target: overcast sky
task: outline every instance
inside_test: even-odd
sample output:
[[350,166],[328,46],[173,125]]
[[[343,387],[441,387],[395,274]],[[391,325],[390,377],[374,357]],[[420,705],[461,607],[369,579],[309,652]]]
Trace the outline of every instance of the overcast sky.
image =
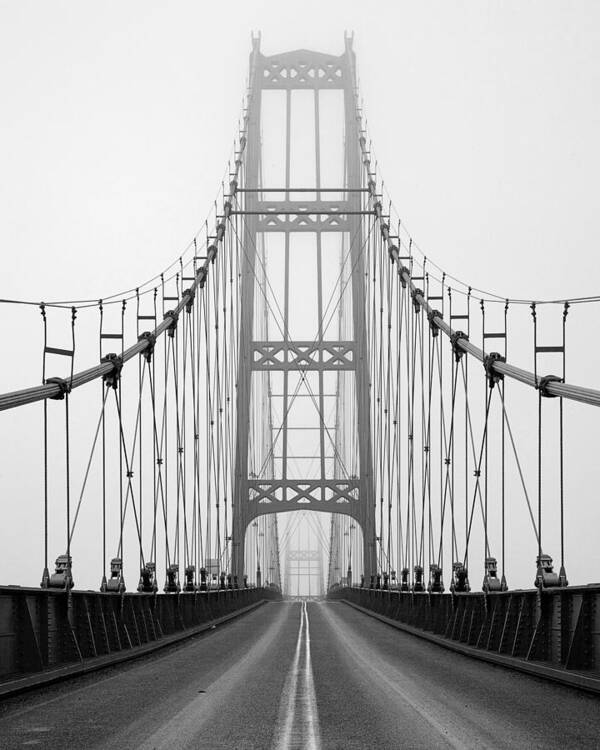
[[[208,3],[204,2],[0,0],[0,251],[2,255],[0,297],[39,300],[103,297],[143,282],[177,258],[208,215],[230,156],[245,88],[251,32],[261,31],[264,54],[301,47],[341,54],[344,30],[354,31],[361,90],[379,168],[397,210],[421,249],[451,274],[474,286],[505,296],[535,299],[592,295],[600,292],[598,198],[600,167],[600,4],[593,2],[367,2],[335,1]],[[597,386],[596,359],[586,357],[586,338],[571,380]],[[11,367],[0,375],[0,390],[33,383],[38,377]],[[0,334],[6,343],[14,329],[14,308],[0,308]],[[581,330],[594,331],[591,312],[580,315]]]
[[375,5],[355,2],[227,2],[227,6],[198,2],[0,1],[1,174],[0,179],[0,246],[3,257],[1,297],[55,298],[80,296],[99,297],[137,284],[177,256],[206,215],[225,169],[235,132],[247,71],[251,30],[262,31],[264,53],[302,47],[341,53],[344,29],[354,31],[362,93],[381,172],[404,222],[425,252],[466,282],[512,297],[575,296],[599,291],[597,262],[600,99],[600,6],[593,2],[381,2]]

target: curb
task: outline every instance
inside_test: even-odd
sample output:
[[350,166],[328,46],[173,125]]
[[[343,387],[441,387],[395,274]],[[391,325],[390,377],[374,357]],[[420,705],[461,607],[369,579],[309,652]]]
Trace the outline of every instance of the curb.
[[245,607],[184,631],[166,636],[154,641],[123,651],[91,658],[66,666],[39,672],[5,682],[0,684],[0,699],[8,697],[30,690],[70,678],[86,674],[147,655],[156,651],[212,629],[212,628],[246,614],[264,604],[269,600],[263,599]]
[[571,672],[545,664],[535,663],[493,652],[484,651],[404,624],[354,603],[346,599],[338,599],[343,603],[392,627],[430,642],[436,645],[463,655],[506,668],[518,671],[541,678],[596,694],[600,694],[600,677],[592,677],[579,672]]

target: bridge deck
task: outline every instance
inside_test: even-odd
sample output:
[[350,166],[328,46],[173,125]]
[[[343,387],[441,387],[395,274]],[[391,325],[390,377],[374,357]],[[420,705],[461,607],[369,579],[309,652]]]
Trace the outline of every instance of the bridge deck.
[[481,663],[447,651],[400,632],[340,602],[317,602],[305,604],[273,602],[223,627],[154,656],[6,701],[0,707],[0,732],[3,749],[36,743],[48,749],[69,747],[122,748],[255,748],[309,746],[336,748],[461,747],[596,747],[600,729],[598,699],[580,692]]

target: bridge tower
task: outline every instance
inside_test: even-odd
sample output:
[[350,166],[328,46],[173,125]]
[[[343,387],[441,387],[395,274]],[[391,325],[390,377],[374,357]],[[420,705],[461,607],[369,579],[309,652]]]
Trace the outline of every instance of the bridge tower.
[[[285,585],[282,593],[287,596],[303,596],[299,594],[299,585],[294,586],[294,579],[303,578],[307,580],[308,588],[307,596],[312,597],[320,597],[324,595],[323,586],[323,575],[322,550],[298,549],[293,550],[288,548],[285,561]],[[296,589],[297,594],[293,594],[294,589]]]
[[[231,213],[240,223],[244,243],[241,288],[235,482],[233,506],[232,569],[240,580],[245,571],[245,529],[259,515],[295,510],[315,510],[349,515],[361,527],[363,539],[363,573],[367,578],[376,572],[369,381],[365,302],[365,273],[362,249],[367,232],[365,197],[368,193],[361,157],[356,99],[355,57],[351,38],[346,37],[344,54],[337,56],[301,50],[266,57],[260,50],[260,38],[253,39],[242,176],[239,184],[231,187],[236,200]],[[312,281],[305,293],[313,299],[318,321],[311,337],[297,338],[290,326],[290,295],[299,291],[290,255],[299,242],[306,251],[305,264],[311,267]],[[280,157],[283,178],[280,184],[267,184],[264,135],[273,124],[264,113],[265,98],[279,91],[283,108]],[[336,136],[341,165],[336,182],[325,180],[324,165],[329,153],[322,134],[332,128],[325,115],[325,103],[332,94],[337,97],[340,126]],[[297,97],[309,98],[312,126],[304,122],[301,129],[309,131],[310,146],[300,156],[295,149]],[[333,262],[339,275],[337,310],[331,327],[331,285],[326,288],[324,266]],[[273,301],[269,262],[277,252],[282,270],[280,299]],[[300,411],[315,410],[318,420],[312,428],[292,425],[292,415],[302,401]],[[294,454],[293,444],[301,430],[312,436],[313,456]],[[303,170],[301,185],[293,169],[300,159],[314,165],[311,180]],[[249,461],[249,443],[255,452],[259,446],[260,460]],[[277,325],[273,325],[273,308],[277,308]],[[340,298],[347,287],[346,302]]]

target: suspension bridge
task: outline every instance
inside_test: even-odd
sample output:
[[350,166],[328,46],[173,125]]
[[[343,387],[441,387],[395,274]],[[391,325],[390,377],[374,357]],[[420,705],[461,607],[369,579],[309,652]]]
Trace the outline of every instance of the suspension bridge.
[[347,36],[341,56],[300,50],[266,57],[253,37],[248,89],[236,145],[215,211],[173,264],[140,286],[98,299],[43,301],[3,300],[1,313],[8,322],[18,309],[23,347],[39,369],[32,385],[17,368],[15,386],[1,393],[3,524],[24,513],[23,533],[5,537],[0,617],[0,746],[93,747],[598,747],[600,732],[600,590],[593,561],[595,482],[583,480],[579,462],[592,467],[599,389],[579,384],[577,344],[598,299],[517,300],[474,289],[424,255],[400,219],[383,185],[360,103],[352,38]]

